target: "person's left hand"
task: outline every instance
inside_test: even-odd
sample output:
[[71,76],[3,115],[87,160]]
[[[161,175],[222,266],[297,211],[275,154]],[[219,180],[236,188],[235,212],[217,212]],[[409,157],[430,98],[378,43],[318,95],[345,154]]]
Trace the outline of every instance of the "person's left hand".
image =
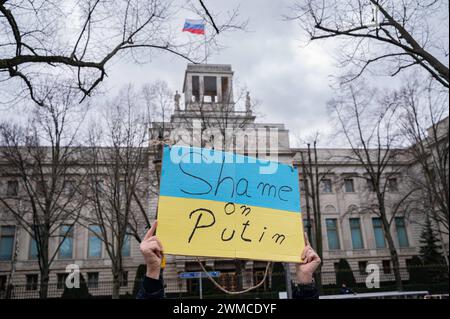
[[314,251],[310,244],[306,233],[304,233],[305,243],[305,247],[301,255],[303,262],[296,264],[296,274],[297,280],[299,284],[308,284],[312,283],[313,279],[313,275],[314,273],[321,263],[321,260],[317,253]]

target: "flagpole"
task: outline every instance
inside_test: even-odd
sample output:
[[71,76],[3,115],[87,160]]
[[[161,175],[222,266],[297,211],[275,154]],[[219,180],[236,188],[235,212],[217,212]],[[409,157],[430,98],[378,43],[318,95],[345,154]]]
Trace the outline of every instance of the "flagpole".
[[207,44],[206,29],[206,23],[205,25],[204,38],[205,44],[204,42],[205,48],[205,64],[207,64]]

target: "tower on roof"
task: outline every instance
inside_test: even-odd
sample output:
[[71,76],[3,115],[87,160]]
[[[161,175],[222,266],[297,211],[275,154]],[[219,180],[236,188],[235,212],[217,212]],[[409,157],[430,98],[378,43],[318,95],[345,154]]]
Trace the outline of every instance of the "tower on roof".
[[214,104],[223,103],[229,104],[230,106],[234,104],[232,87],[233,73],[231,65],[221,64],[188,64],[185,74],[183,89],[186,110],[192,110],[201,106],[210,104],[213,109]]

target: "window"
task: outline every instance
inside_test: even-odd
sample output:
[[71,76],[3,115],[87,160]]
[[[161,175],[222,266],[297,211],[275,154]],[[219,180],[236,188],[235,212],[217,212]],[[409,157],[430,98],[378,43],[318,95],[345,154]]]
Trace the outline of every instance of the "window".
[[6,275],[0,275],[0,292],[2,292],[6,291],[7,277]]
[[399,245],[401,247],[409,247],[409,243],[406,229],[404,217],[395,217],[395,223]]
[[60,273],[58,274],[57,275],[57,289],[64,289],[66,280],[69,274],[67,273]]
[[73,248],[73,226],[68,225],[64,225],[60,227],[60,235],[62,239],[62,242],[59,249],[59,258],[64,258],[68,259],[72,258]]
[[381,249],[386,247],[384,232],[382,226],[382,222],[381,218],[372,218],[372,221],[375,239],[376,247],[377,248]]
[[358,264],[359,271],[360,275],[365,275],[367,274],[366,270],[368,262],[366,261],[359,261]]
[[38,284],[38,275],[36,274],[28,274],[30,275],[26,275],[26,290],[37,290]]
[[12,260],[13,251],[14,243],[15,230],[15,226],[1,226],[0,229],[0,261],[7,261]]
[[94,178],[92,180],[92,187],[93,191],[100,193],[102,192],[104,188],[104,184],[103,180],[99,180]]
[[374,192],[375,190],[373,185],[372,180],[366,180],[367,186],[367,190],[370,192]]
[[216,77],[212,76],[205,76],[204,79],[204,96],[206,97],[210,97],[210,101],[212,102],[216,102],[217,90],[217,81]]
[[47,187],[47,181],[45,180],[43,181],[37,181],[36,184],[36,190],[37,194],[42,195],[44,195],[46,191]]
[[29,260],[37,260],[39,255],[38,252],[38,247],[36,239],[35,239],[32,237],[30,237],[29,254]]
[[75,181],[71,180],[66,180],[63,185],[64,193],[69,196],[73,196],[75,194],[76,190],[76,185]]
[[351,193],[355,191],[354,188],[354,180],[352,179],[346,178],[348,179],[344,179],[344,186],[345,192],[350,193]]
[[300,190],[301,192],[305,192],[306,191],[307,183],[307,179],[300,179]]
[[[253,281],[254,285],[258,284],[259,283],[263,280],[265,273],[265,269],[261,269],[257,268],[258,269],[254,269],[253,276]],[[266,279],[263,284],[256,289],[256,291],[267,291],[269,288],[269,283]]]
[[102,245],[101,238],[99,237],[101,233],[101,230],[99,225],[93,225],[89,226],[88,247],[88,258],[100,258],[102,254]]
[[119,196],[123,196],[126,195],[126,185],[125,181],[120,181],[118,186]]
[[386,274],[390,274],[391,272],[391,261],[389,260],[384,260],[382,261],[383,273]]
[[226,77],[221,77],[221,81],[222,97],[222,101],[226,103],[228,103],[229,102],[231,97],[228,95],[230,95],[229,91],[228,78]]
[[331,179],[323,179],[322,182],[322,191],[325,193],[332,193],[332,184]]
[[129,233],[125,234],[122,249],[122,256],[125,257],[129,257],[130,255],[130,241],[131,237]]
[[388,190],[391,192],[397,192],[398,190],[398,183],[397,178],[389,178],[387,182],[388,182]]
[[99,274],[98,272],[88,272],[87,275],[87,282],[88,288],[98,288],[98,284]]
[[350,218],[349,220],[351,233],[352,243],[353,250],[354,249],[363,249],[364,247],[362,235],[360,222],[360,218]]
[[199,76],[192,76],[192,93],[194,100],[192,101],[196,102],[199,102],[200,98],[200,87]]
[[227,271],[221,271],[220,277],[219,277],[217,281],[221,286],[230,291],[236,291],[238,286],[237,285],[237,277],[235,272]]
[[328,244],[329,250],[339,250],[340,248],[339,238],[338,234],[337,223],[337,219],[326,219],[326,226],[327,230]]
[[127,287],[128,285],[128,272],[123,270],[122,275],[120,279],[120,286],[123,287]]
[[7,193],[6,191],[7,196],[17,196],[18,194],[18,181],[14,180],[10,180],[8,181],[7,182]]

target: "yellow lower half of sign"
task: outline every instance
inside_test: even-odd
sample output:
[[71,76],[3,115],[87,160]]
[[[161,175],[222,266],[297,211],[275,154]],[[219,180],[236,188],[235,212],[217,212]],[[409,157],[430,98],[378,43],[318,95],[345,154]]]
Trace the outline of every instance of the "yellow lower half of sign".
[[161,240],[165,254],[231,258],[291,262],[301,262],[300,256],[304,246],[303,228],[301,214],[292,212],[239,204],[165,196],[160,196],[158,207],[158,223],[157,236]]

